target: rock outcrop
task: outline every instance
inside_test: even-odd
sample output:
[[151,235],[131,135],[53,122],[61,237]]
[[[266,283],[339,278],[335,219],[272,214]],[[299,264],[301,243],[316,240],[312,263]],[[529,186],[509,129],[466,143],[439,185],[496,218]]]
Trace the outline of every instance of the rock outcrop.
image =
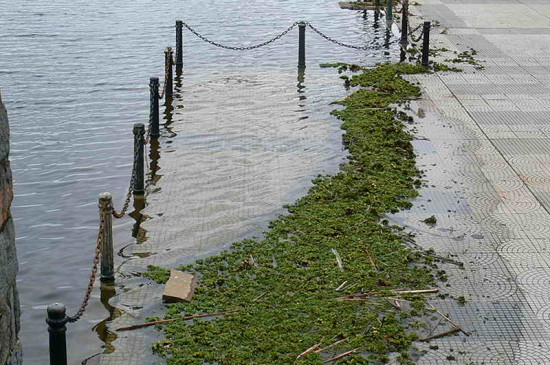
[[13,222],[10,211],[13,194],[12,176],[9,159],[9,125],[7,113],[0,96],[0,364],[18,365],[22,364],[21,347],[18,337],[20,326],[20,311],[18,295],[16,285],[16,276],[18,268],[15,245],[15,235]]

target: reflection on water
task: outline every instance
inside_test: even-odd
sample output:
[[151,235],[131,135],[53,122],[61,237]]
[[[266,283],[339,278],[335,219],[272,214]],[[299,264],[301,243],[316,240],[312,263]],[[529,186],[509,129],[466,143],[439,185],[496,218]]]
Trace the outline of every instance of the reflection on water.
[[101,303],[108,313],[108,317],[96,325],[92,328],[97,334],[99,338],[104,344],[103,349],[103,353],[111,353],[115,351],[115,347],[111,344],[117,337],[116,332],[110,331],[107,325],[108,323],[121,315],[121,311],[115,307],[114,307],[109,304],[109,300],[116,295],[116,285],[112,282],[110,283],[101,283],[100,292],[100,301]]
[[[336,1],[314,0],[296,0],[239,2],[222,0],[216,2],[161,0],[122,0],[117,2],[73,0],[37,0],[32,2],[0,0],[2,15],[0,19],[0,86],[10,114],[12,138],[12,165],[15,183],[14,212],[20,269],[18,280],[22,306],[22,337],[26,362],[33,364],[47,363],[48,355],[44,308],[50,303],[59,301],[74,309],[78,307],[88,279],[97,227],[97,195],[103,191],[113,192],[115,204],[121,202],[128,187],[133,155],[132,125],[147,122],[149,114],[149,77],[162,76],[165,47],[174,42],[174,19],[181,18],[220,43],[249,45],[258,43],[281,31],[296,20],[305,19],[330,36],[350,44],[363,45],[375,39],[387,50],[367,52],[341,48],[309,32],[307,38],[308,71],[296,74],[297,32],[292,32],[273,44],[251,52],[237,52],[215,49],[185,32],[184,69],[176,70],[174,101],[165,108],[160,141],[151,140],[148,152],[151,184],[161,184],[170,168],[162,163],[165,156],[186,149],[185,167],[192,178],[185,186],[191,196],[205,197],[201,187],[207,187],[215,193],[219,178],[230,188],[246,181],[259,183],[243,194],[243,200],[253,196],[258,206],[284,201],[288,203],[306,188],[311,176],[299,180],[277,181],[283,187],[272,196],[262,197],[271,177],[263,174],[258,164],[264,163],[275,172],[282,162],[268,158],[272,152],[287,150],[298,155],[303,166],[320,166],[321,172],[328,166],[336,166],[340,154],[338,127],[327,127],[329,103],[343,96],[344,91],[334,70],[320,70],[318,63],[341,61],[370,65],[393,57],[397,49],[378,14],[340,10]],[[118,315],[107,302],[114,289],[102,290],[98,282],[85,316],[77,323],[68,326],[69,363],[75,364],[105,348],[112,349],[112,340],[104,325],[106,320]],[[136,205],[130,219],[117,220],[113,228],[115,249],[130,258],[136,242],[145,247],[150,233],[139,224],[145,221],[143,200]],[[225,220],[196,222],[197,229],[231,225],[252,234],[260,233],[268,215],[257,218],[248,206]],[[300,126],[305,119],[316,122],[288,135],[272,135],[282,121]],[[267,157],[243,169],[242,176],[229,178],[232,167],[242,167],[251,152]],[[310,135],[316,136],[313,125],[335,134],[332,139],[321,140],[322,148],[310,141]],[[246,105],[269,112],[270,123],[261,123],[262,114],[256,114],[246,125],[234,121],[251,119]],[[183,204],[188,212],[222,209],[214,203],[202,207],[191,201]],[[217,153],[225,156],[217,167],[212,159]],[[316,154],[329,154],[319,165]],[[239,85],[254,91],[246,94],[238,90]],[[222,198],[235,199],[239,197],[221,194]],[[116,265],[126,259],[118,256]],[[206,148],[211,156],[202,154]]]
[[132,230],[132,237],[136,238],[136,243],[143,243],[146,239],[146,235],[147,231],[141,227],[141,224],[147,217],[140,212],[144,209],[146,205],[146,201],[145,196],[139,196],[134,195],[133,200],[133,204],[134,210],[128,215],[135,220]]

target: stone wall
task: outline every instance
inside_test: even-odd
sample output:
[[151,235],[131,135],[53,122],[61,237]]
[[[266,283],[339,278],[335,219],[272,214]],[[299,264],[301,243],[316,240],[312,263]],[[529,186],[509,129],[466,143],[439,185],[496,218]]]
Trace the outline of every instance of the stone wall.
[[13,198],[12,178],[9,160],[9,126],[7,113],[0,96],[0,210],[0,326],[0,365],[18,365],[22,363],[21,354],[21,346],[18,339],[20,311],[18,295],[16,287],[16,276],[18,268],[15,246],[15,236],[14,227],[10,212],[11,203]]

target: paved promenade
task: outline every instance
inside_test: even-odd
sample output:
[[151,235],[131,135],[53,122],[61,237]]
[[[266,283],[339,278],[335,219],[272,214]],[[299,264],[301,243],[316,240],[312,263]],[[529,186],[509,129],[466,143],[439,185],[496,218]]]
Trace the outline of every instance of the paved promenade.
[[[456,297],[464,296],[467,302],[463,305],[451,300],[436,300],[431,303],[472,333],[469,337],[461,334],[418,345],[419,349],[429,351],[417,363],[426,364],[550,364],[550,37],[550,2],[541,0],[419,0],[420,6],[411,7],[411,12],[425,18],[414,17],[413,21],[436,20],[442,24],[432,31],[432,48],[443,47],[460,52],[473,48],[478,51],[477,59],[484,61],[485,70],[476,70],[470,65],[457,64],[465,70],[461,73],[441,73],[415,77],[425,91],[423,99],[413,104],[413,110],[424,109],[417,117],[418,140],[414,141],[420,168],[424,170],[428,184],[422,191],[412,210],[398,215],[395,220],[410,227],[417,234],[416,242],[425,248],[433,247],[440,255],[452,257],[465,263],[464,271],[454,265],[444,265],[450,280],[442,285],[442,290]],[[419,221],[433,215],[439,222],[432,228]]]

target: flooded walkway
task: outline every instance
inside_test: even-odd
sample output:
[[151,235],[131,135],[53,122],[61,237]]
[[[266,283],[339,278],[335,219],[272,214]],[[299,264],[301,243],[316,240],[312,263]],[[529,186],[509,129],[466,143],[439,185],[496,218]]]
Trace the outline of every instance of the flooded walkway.
[[[418,139],[414,143],[417,152],[419,167],[425,171],[427,184],[411,211],[402,213],[394,218],[398,223],[407,225],[416,235],[416,243],[425,248],[434,248],[437,254],[464,262],[464,270],[452,264],[442,265],[449,277],[440,290],[456,297],[464,296],[464,305],[452,300],[430,301],[435,307],[446,313],[472,335],[467,337],[462,334],[435,340],[428,344],[417,344],[428,353],[420,359],[419,364],[550,364],[550,194],[550,128],[548,123],[550,110],[550,89],[548,85],[550,69],[550,7],[534,0],[459,1],[449,0],[420,0],[421,6],[411,8],[412,12],[441,22],[441,26],[433,31],[432,49],[443,47],[460,53],[474,48],[479,53],[475,58],[484,61],[485,70],[477,70],[471,65],[458,64],[465,72],[415,76],[425,91],[423,99],[413,105],[413,110],[424,109],[425,119],[417,117]],[[431,228],[420,221],[432,215],[437,218],[437,225]]]
[[[218,50],[185,32],[184,74],[160,141],[159,184],[151,192],[145,212],[149,217],[136,239],[132,235],[133,219],[117,220],[114,227],[116,253],[128,245],[114,261],[119,267],[121,286],[111,287],[97,283],[84,318],[68,327],[68,363],[76,364],[103,351],[110,352],[123,348],[123,337],[109,330],[106,323],[124,312],[123,321],[141,310],[131,299],[144,297],[132,289],[148,281],[132,275],[153,263],[173,265],[221,250],[237,239],[261,234],[269,220],[283,212],[282,204],[291,203],[306,191],[313,176],[334,171],[344,154],[341,148],[339,125],[330,114],[330,103],[347,93],[334,69],[319,69],[319,63],[343,61],[368,65],[393,58],[398,52],[395,43],[385,48],[385,22],[362,12],[340,10],[337,1],[265,1],[250,3],[159,0],[154,2],[126,0],[111,4],[61,0],[56,2],[41,0],[31,3],[3,1],[0,44],[0,87],[10,114],[15,198],[13,207],[20,267],[18,278],[22,312],[21,335],[26,363],[47,363],[48,355],[45,307],[52,302],[63,302],[71,315],[81,302],[90,273],[98,222],[97,199],[99,192],[112,191],[117,209],[126,191],[132,164],[132,124],[148,122],[149,77],[163,75],[163,48],[174,44],[174,22],[180,18],[216,42],[235,46],[256,44],[275,36],[296,21],[307,20],[333,38],[359,46],[378,42],[384,50],[368,51],[341,48],[307,30],[307,67],[303,82],[298,86],[296,29],[271,45],[249,52]],[[145,343],[133,342],[137,353],[151,355],[150,338]],[[97,362],[100,356],[94,356],[87,363]],[[144,308],[140,315],[151,315]]]
[[[159,143],[159,169],[156,173],[155,184],[150,186],[146,207],[141,213],[147,218],[141,225],[137,242],[125,249],[125,260],[117,270],[124,278],[116,282],[117,295],[108,302],[113,308],[112,321],[107,322],[106,353],[92,360],[104,364],[163,364],[164,360],[153,356],[151,344],[162,334],[153,328],[117,333],[114,329],[144,322],[151,316],[162,316],[165,309],[162,299],[162,286],[134,274],[144,272],[148,266],[177,267],[228,249],[233,242],[261,235],[272,219],[285,212],[283,206],[306,194],[315,175],[335,173],[346,156],[341,141],[340,121],[329,113],[337,107],[330,102],[343,98],[348,93],[334,69],[321,69],[317,60],[326,59],[316,44],[325,41],[310,34],[312,44],[308,55],[312,56],[304,73],[296,68],[297,52],[290,52],[289,67],[242,67],[235,60],[236,68],[221,72],[214,67],[209,72],[190,68],[177,82],[174,103],[166,109],[165,123]],[[372,52],[372,59],[355,59],[364,64],[374,65],[374,60],[384,60],[386,49]],[[381,45],[389,35],[371,28]],[[282,46],[296,45],[297,35],[295,31]],[[388,57],[398,57],[396,43],[389,47]],[[186,45],[199,40],[187,38]]]

